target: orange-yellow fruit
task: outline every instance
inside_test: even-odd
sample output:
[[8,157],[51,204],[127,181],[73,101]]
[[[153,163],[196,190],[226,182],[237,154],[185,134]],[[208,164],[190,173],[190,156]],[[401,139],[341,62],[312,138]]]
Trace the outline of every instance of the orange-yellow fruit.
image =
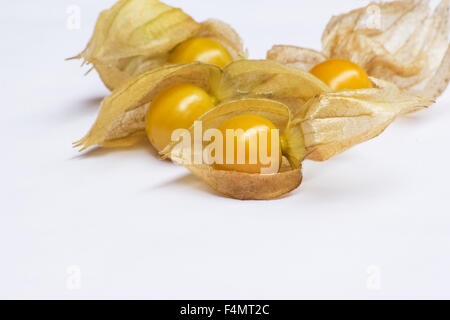
[[[235,171],[249,173],[260,173],[263,168],[267,169],[272,167],[274,173],[279,171],[282,157],[281,146],[278,138],[277,142],[278,146],[274,146],[277,154],[272,155],[272,129],[277,129],[273,123],[267,119],[257,115],[250,115],[242,115],[234,117],[226,121],[218,128],[221,132],[223,136],[223,164],[215,163],[213,167],[220,170]],[[260,143],[264,143],[265,139],[261,137],[263,132],[266,132],[267,136],[266,143],[267,143],[266,156],[273,160],[269,163],[262,163],[260,155]],[[232,146],[234,140],[234,160],[232,164],[226,164],[227,145]],[[239,144],[245,147],[245,164],[238,164],[238,148]],[[237,130],[242,128],[243,134],[227,139],[227,129]],[[251,163],[250,158],[251,153],[255,155],[252,159],[257,160]],[[250,143],[251,139],[256,139],[257,143]],[[275,165],[274,170],[272,165]],[[275,159],[274,163],[271,162]]]
[[372,84],[366,71],[358,65],[350,61],[342,59],[331,59],[319,64],[312,68],[310,72],[330,87],[333,91],[337,91],[347,89],[354,89],[371,88]]
[[216,41],[206,38],[193,38],[183,42],[176,47],[171,53],[168,60],[170,63],[179,64],[194,62],[196,61],[204,63],[216,65],[223,68],[233,61],[232,57],[225,47]]
[[159,151],[166,147],[171,141],[172,132],[178,129],[189,129],[200,116],[211,109],[215,106],[215,99],[204,90],[199,87],[189,83],[180,83],[168,87],[162,90],[153,100],[148,110],[146,118],[146,133],[148,138],[154,147]]

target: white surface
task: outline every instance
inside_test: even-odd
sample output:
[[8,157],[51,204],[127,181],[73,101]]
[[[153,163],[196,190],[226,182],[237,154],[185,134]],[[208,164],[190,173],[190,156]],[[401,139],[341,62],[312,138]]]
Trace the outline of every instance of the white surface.
[[[86,132],[95,119],[100,99],[108,93],[94,72],[84,78],[78,62],[65,62],[64,58],[78,53],[89,39],[98,13],[113,4],[113,0],[3,1],[0,19],[2,26],[1,129],[0,298],[344,298],[450,298],[450,216],[449,189],[450,89],[431,109],[400,119],[378,138],[357,147],[325,163],[305,162],[303,185],[284,199],[266,202],[242,202],[218,196],[184,169],[158,160],[148,144],[129,150],[97,150],[81,155],[70,144]],[[197,19],[215,17],[229,22],[241,33],[253,58],[264,58],[266,50],[276,43],[303,45],[319,49],[321,33],[330,16],[363,5],[368,1],[229,1],[189,1],[171,0],[171,4],[182,7]],[[67,8],[72,5],[81,7],[81,30],[66,29]],[[381,288],[366,285],[376,278],[379,270]],[[76,271],[82,272],[78,287]]]

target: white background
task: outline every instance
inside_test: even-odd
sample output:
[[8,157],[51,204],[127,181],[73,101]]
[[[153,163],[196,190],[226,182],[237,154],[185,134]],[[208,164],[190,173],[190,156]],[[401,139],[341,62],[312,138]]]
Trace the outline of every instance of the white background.
[[[181,167],[159,160],[148,143],[129,150],[96,149],[80,155],[70,144],[84,135],[95,119],[101,99],[108,93],[94,72],[85,77],[78,61],[64,62],[65,58],[81,52],[90,37],[98,12],[113,5],[114,0],[2,1],[1,20],[1,67],[0,298],[191,298],[195,299],[244,298],[450,298],[450,169],[450,89],[430,109],[400,119],[380,136],[324,163],[305,162],[303,186],[282,199],[266,202],[231,200],[218,195]],[[228,22],[240,32],[252,58],[263,58],[272,44],[292,44],[320,49],[320,35],[330,16],[364,5],[367,1],[230,0],[190,1],[170,0],[170,4],[181,7],[200,21],[213,16]],[[81,29],[67,29],[68,10],[73,4],[81,9]]]

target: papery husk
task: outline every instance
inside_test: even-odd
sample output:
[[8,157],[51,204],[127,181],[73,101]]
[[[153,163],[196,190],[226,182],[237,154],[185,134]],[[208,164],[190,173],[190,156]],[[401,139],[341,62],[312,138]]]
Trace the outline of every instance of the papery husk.
[[333,93],[326,93],[307,102],[296,116],[291,125],[295,127],[300,124],[308,159],[319,161],[324,161],[360,143],[376,137],[381,133],[400,115],[417,111],[431,105],[434,101],[413,96],[399,89],[392,83],[377,79],[371,78],[375,88],[354,90],[346,90]]
[[222,80],[222,84],[219,98],[223,101],[245,97],[246,98],[262,98],[269,99],[285,103],[294,113],[307,101],[312,97],[331,91],[324,83],[309,73],[298,69],[287,67],[277,62],[265,60],[240,60],[229,65],[225,68]]
[[288,162],[284,161],[279,173],[270,175],[252,174],[232,171],[216,170],[207,165],[185,165],[194,175],[200,178],[212,188],[222,194],[235,199],[244,200],[269,200],[278,198],[294,190],[299,187],[302,181],[302,168],[292,169]]
[[295,113],[308,99],[321,93],[329,91],[328,87],[320,81],[308,73],[281,65],[272,61],[261,61],[241,60],[232,63],[223,70],[215,66],[198,63],[194,63],[183,65],[168,65],[145,72],[131,79],[112,92],[102,103],[101,109],[95,123],[87,135],[75,144],[83,150],[94,145],[114,147],[134,144],[143,136],[145,125],[145,117],[152,100],[161,90],[170,85],[181,82],[190,82],[203,88],[221,102],[248,97],[253,98],[265,98],[283,102]]
[[198,63],[184,65],[170,65],[146,72],[135,77],[129,80],[123,84],[103,100],[99,114],[96,121],[86,136],[79,141],[75,143],[75,147],[81,147],[80,151],[94,145],[113,147],[120,147],[133,145],[139,141],[139,139],[145,135],[145,116],[153,98],[162,90],[171,85],[182,82],[186,82],[194,84],[215,96],[218,89],[222,70],[216,66]]
[[112,91],[125,81],[139,74],[166,64],[170,51],[182,42],[193,37],[204,37],[212,39],[225,46],[234,60],[242,59],[245,55],[241,38],[230,26],[223,22],[215,20],[209,20],[202,23],[198,23],[180,9],[171,7],[157,0],[120,0],[111,9],[103,11],[98,18],[94,33],[85,50],[74,58],[81,59],[90,64],[96,69],[105,85]]
[[311,70],[314,66],[327,60],[328,58],[325,54],[311,49],[288,45],[278,45],[272,47],[267,53],[267,59],[270,60],[276,61],[290,67],[297,68],[302,70],[307,71]]
[[332,18],[328,24],[322,36],[322,53],[313,50],[291,46],[274,46],[267,54],[268,59],[273,60],[308,71],[316,64],[330,58],[340,58],[353,61],[365,69],[371,76],[393,82],[399,87],[413,94],[429,99],[437,98],[446,88],[450,79],[450,55],[449,44],[450,22],[450,0],[442,0],[431,16],[428,0],[406,0],[386,3],[372,3],[365,7]]
[[[284,158],[279,172],[272,174],[253,174],[215,169],[212,165],[204,164],[203,150],[210,142],[204,142],[199,154],[195,155],[196,149],[192,138],[191,144],[185,148],[177,142],[173,142],[161,152],[164,158],[169,158],[175,162],[183,165],[217,191],[232,198],[244,200],[267,200],[277,198],[297,188],[301,183],[302,179],[301,164],[294,166]],[[202,133],[209,129],[217,128],[224,122],[234,117],[244,114],[249,114],[261,116],[271,121],[280,131],[281,136],[287,128],[293,112],[287,106],[280,102],[264,99],[241,99],[224,103],[209,111],[199,118],[202,124]],[[191,138],[195,135],[195,126],[190,128]],[[203,160],[196,163],[196,158]]]
[[244,59],[248,57],[248,52],[244,48],[242,40],[238,33],[228,24],[219,20],[214,19],[210,19],[205,21],[200,24],[200,28],[198,32],[195,36],[200,37],[208,38],[218,42],[224,46],[233,58],[233,61]]

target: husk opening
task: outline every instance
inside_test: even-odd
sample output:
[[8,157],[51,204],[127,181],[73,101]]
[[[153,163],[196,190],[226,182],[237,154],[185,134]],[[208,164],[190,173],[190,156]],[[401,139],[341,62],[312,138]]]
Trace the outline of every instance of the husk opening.
[[127,80],[146,71],[165,65],[167,61],[170,51],[183,41],[193,37],[203,37],[210,38],[224,45],[235,60],[242,59],[245,55],[241,38],[232,27],[225,23],[217,20],[208,20],[202,23],[198,23],[180,9],[169,6],[157,0],[120,0],[111,9],[103,11],[99,16],[93,35],[85,50],[74,58],[83,59],[85,63],[92,64],[99,74],[103,82],[111,91]]
[[[177,148],[178,142],[174,142],[165,148],[161,153],[165,159],[166,156],[175,162],[183,165],[187,168],[195,175],[199,177],[215,190],[227,196],[238,199],[245,200],[265,200],[277,198],[295,189],[300,185],[302,180],[301,165],[293,166],[284,158],[279,173],[269,174],[252,174],[233,171],[218,170],[207,164],[201,163],[195,163],[196,156],[194,142],[192,139],[188,149]],[[292,116],[291,110],[283,103],[265,99],[241,99],[224,103],[204,114],[199,120],[202,124],[202,133],[211,128],[217,128],[225,121],[238,115],[247,114],[259,115],[269,120],[280,130],[280,135],[284,132]],[[191,137],[194,135],[195,127],[190,127]],[[204,142],[200,151],[201,153],[209,142]],[[190,157],[186,157],[186,152],[189,152]]]
[[146,72],[124,83],[110,95],[103,100],[99,114],[96,121],[88,133],[82,139],[75,143],[75,147],[81,147],[81,151],[91,146],[96,145],[112,147],[117,146],[132,145],[137,142],[135,136],[144,134],[145,122],[145,116],[153,98],[163,89],[175,83],[186,82],[192,83],[215,95],[219,84],[221,72],[220,68],[215,66],[197,63],[185,65],[173,65]]

